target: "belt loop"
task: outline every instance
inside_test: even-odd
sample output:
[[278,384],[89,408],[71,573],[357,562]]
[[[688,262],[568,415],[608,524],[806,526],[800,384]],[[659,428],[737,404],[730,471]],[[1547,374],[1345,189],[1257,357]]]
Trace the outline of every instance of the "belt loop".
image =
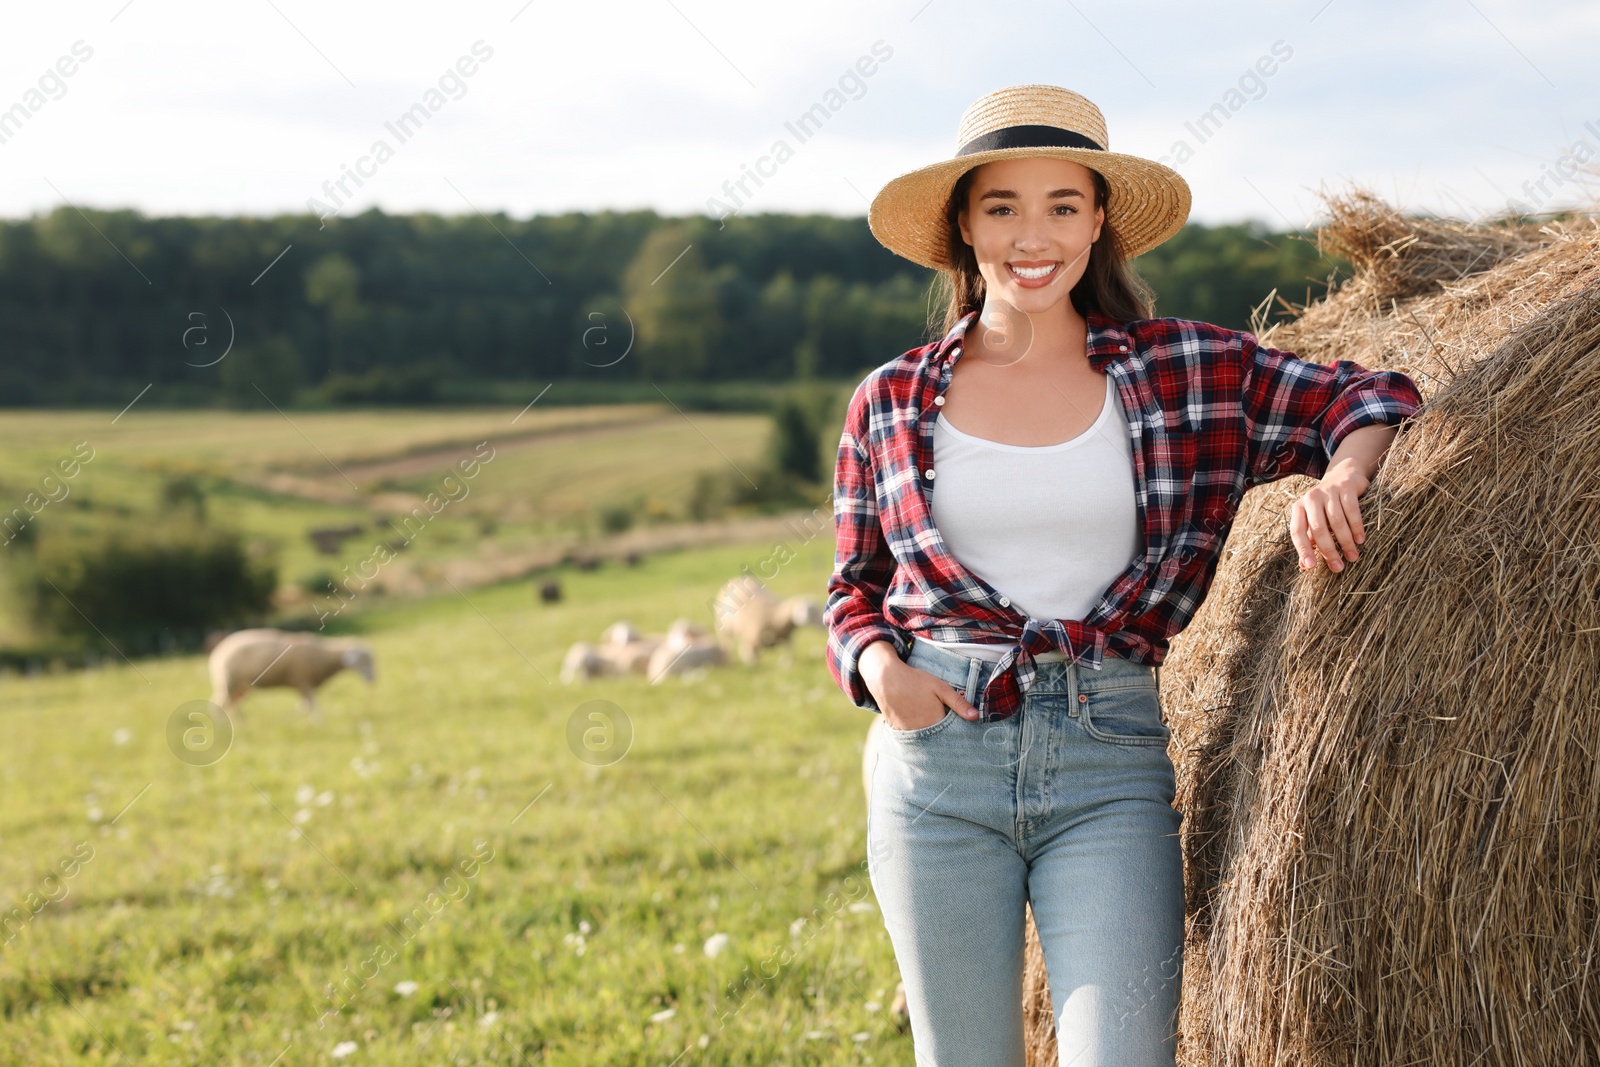
[[977,685],[983,661],[973,656],[968,662],[968,674],[964,691],[964,695],[969,704],[974,704],[977,693]]

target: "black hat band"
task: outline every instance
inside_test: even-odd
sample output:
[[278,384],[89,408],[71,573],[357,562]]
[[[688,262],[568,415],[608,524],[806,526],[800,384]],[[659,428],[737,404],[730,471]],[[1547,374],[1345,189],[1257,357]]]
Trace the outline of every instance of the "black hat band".
[[974,153],[1013,148],[1062,147],[1079,148],[1104,151],[1104,147],[1083,134],[1053,126],[1036,124],[1025,124],[1005,127],[983,134],[967,142],[955,153],[958,157]]

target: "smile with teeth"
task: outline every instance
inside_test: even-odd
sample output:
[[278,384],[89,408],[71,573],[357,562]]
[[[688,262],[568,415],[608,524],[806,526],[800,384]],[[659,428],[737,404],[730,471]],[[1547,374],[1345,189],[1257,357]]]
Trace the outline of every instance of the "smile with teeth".
[[1057,262],[1047,266],[1031,267],[1024,267],[1013,264],[1007,264],[1008,268],[1014,273],[1021,277],[1033,280],[1041,279],[1049,275],[1061,265]]

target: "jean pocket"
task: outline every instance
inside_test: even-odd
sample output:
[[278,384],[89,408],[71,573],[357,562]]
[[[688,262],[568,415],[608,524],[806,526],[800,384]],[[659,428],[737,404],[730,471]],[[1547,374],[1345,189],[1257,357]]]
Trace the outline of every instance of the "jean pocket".
[[953,664],[944,659],[926,651],[922,645],[914,644],[904,663],[946,681],[964,694],[967,687],[967,667]]
[[1082,690],[1079,704],[1082,722],[1087,733],[1098,740],[1119,745],[1166,746],[1172,735],[1162,720],[1158,689],[1155,682],[1140,682]]
[[942,718],[933,723],[923,727],[911,730],[904,730],[896,729],[885,720],[884,726],[888,734],[895,737],[914,741],[933,736],[948,727],[953,719],[960,717],[947,707]]

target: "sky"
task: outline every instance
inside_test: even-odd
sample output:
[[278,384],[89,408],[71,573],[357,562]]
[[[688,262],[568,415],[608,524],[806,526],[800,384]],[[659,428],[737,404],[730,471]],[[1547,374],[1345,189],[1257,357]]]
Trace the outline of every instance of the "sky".
[[[892,177],[953,155],[960,114],[979,96],[1010,84],[1051,83],[1084,93],[1105,113],[1112,150],[1165,160],[1194,192],[1190,219],[1212,224],[1257,219],[1276,229],[1315,224],[1325,194],[1364,184],[1404,209],[1473,218],[1502,211],[1594,206],[1600,185],[1600,86],[1590,53],[1600,38],[1600,5],[1582,2],[1295,0],[1273,3],[958,2],[954,0],[820,0],[802,5],[660,0],[331,3],[308,0],[97,0],[85,3],[10,5],[0,43],[0,216],[19,219],[69,205],[167,215],[316,213],[325,227],[375,205],[388,212],[540,214],[649,208],[668,215],[805,211],[863,217],[872,196]],[[802,139],[791,127],[810,107],[833,102],[827,122]],[[1195,120],[1220,103],[1227,119],[1196,136]],[[732,198],[726,190],[758,164],[767,174]]]

